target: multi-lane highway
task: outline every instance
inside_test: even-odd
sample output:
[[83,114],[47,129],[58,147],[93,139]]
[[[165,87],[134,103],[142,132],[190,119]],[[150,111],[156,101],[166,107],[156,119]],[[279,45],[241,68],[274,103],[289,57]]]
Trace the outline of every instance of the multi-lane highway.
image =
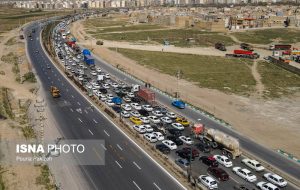
[[[31,38],[26,38],[28,55],[40,80],[45,91],[49,91],[51,85],[57,86],[60,90],[62,96],[58,99],[53,99],[49,94],[45,97],[49,107],[54,117],[59,125],[58,127],[65,138],[70,139],[102,139],[106,142],[100,147],[95,148],[105,149],[105,165],[101,166],[79,166],[90,186],[85,189],[89,189],[152,189],[184,189],[183,186],[167,173],[139,148],[122,133],[104,116],[96,110],[91,109],[90,104],[62,75],[52,64],[41,47],[40,38],[40,34],[41,30],[38,24],[33,24],[24,29],[26,34],[35,27],[36,31]],[[95,150],[95,155],[87,155],[89,156],[102,157]],[[51,69],[47,69],[47,64],[51,65]]]

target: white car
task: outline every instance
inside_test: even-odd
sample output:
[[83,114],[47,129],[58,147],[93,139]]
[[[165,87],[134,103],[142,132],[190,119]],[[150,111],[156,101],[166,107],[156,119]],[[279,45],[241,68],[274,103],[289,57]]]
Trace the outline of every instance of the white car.
[[249,159],[247,158],[246,158],[242,160],[242,164],[243,163],[247,166],[256,171],[259,172],[263,171],[265,169],[258,161]]
[[153,123],[156,124],[160,123],[160,119],[158,117],[154,116],[148,116],[149,120]]
[[125,96],[124,98],[123,96],[123,100],[128,103],[132,101],[131,100],[130,98]]
[[121,114],[121,116],[125,118],[129,118],[130,116],[129,112],[125,111],[122,111]]
[[71,66],[72,64],[72,66],[76,66],[76,62],[72,62]]
[[150,122],[150,120],[146,117],[140,117],[140,120],[145,124],[151,123]]
[[96,70],[99,74],[102,70],[98,67],[97,66]]
[[163,144],[169,148],[171,149],[169,150],[173,150],[177,149],[177,146],[173,141],[169,140],[163,140],[162,143]]
[[145,130],[144,126],[140,125],[134,125],[133,128],[138,132],[141,134],[144,133],[146,133],[146,128]]
[[136,103],[132,103],[130,104],[134,109],[139,110],[143,109],[142,108],[140,104]]
[[119,85],[116,83],[112,83],[111,86],[115,88],[117,88]]
[[157,142],[157,140],[155,136],[153,135],[155,134],[149,133],[145,134],[144,133],[144,138],[148,140],[149,142],[153,143]]
[[151,105],[145,104],[147,105],[142,105],[142,108],[145,109],[145,110],[151,112],[149,111],[153,111],[153,109]]
[[237,174],[239,176],[249,182],[255,182],[257,179],[257,177],[253,174],[248,169],[239,167],[235,167],[232,169],[233,173]]
[[100,85],[96,83],[92,85],[94,86],[93,87],[97,88],[95,89],[100,89]]
[[71,66],[67,66],[66,68],[67,70],[71,70]]
[[95,93],[99,90],[94,87],[92,87],[93,94],[94,93]]
[[168,124],[172,123],[172,120],[168,117],[162,117],[160,118],[162,122]]
[[99,98],[102,102],[103,101],[107,100],[106,96],[102,94],[99,96]]
[[267,173],[263,175],[263,178],[276,185],[280,187],[285,187],[287,184],[287,182],[280,176],[276,174],[271,173]]
[[105,77],[108,79],[110,79],[110,74],[105,74]]
[[147,133],[152,133],[153,132],[153,128],[149,125],[148,124],[146,125],[140,125],[143,126],[145,128]]
[[131,111],[131,106],[128,104],[122,104],[121,107],[123,109],[126,111]]
[[103,86],[105,89],[109,89],[110,88],[108,84],[104,83],[106,84],[103,84]]
[[155,132],[151,133],[154,134],[158,141],[160,141],[164,140],[164,137],[162,133],[160,132]]
[[130,92],[126,95],[131,98],[135,97],[134,93]]
[[179,136],[179,139],[184,143],[189,145],[193,144],[193,142],[191,138],[187,136]]
[[80,75],[78,78],[79,81],[82,81],[83,79],[82,75],[81,77]]
[[131,111],[130,114],[135,117],[139,117],[142,116],[138,113],[140,112],[135,111]]
[[207,175],[200,175],[198,178],[199,181],[205,186],[209,189],[216,189],[218,188],[218,184],[217,184],[216,180],[211,177]]
[[153,112],[152,110],[152,114],[158,117],[159,117],[163,116],[162,112],[158,110],[154,110]]
[[177,117],[177,115],[175,113],[171,112],[167,112],[166,115],[167,116],[172,119],[176,119]]
[[213,157],[215,158],[217,162],[226,167],[232,167],[233,165],[231,161],[230,162],[229,158],[223,155],[214,155]]
[[259,189],[264,190],[279,190],[279,188],[275,185],[274,184],[262,181],[260,183],[259,181],[256,185]]
[[112,102],[113,101],[109,99],[104,102],[109,106],[113,106],[115,104]]
[[182,124],[178,123],[172,123],[171,126],[176,129],[180,130],[184,130],[184,126]]
[[113,99],[114,96],[112,94],[108,94],[105,96],[109,99]]
[[98,91],[94,94],[98,97],[100,97],[101,96],[101,92]]

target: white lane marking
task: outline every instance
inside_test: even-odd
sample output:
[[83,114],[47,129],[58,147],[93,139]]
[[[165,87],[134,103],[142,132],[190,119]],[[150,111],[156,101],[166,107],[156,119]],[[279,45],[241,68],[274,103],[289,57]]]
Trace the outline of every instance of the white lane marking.
[[83,122],[79,117],[78,119],[82,124]]
[[106,148],[102,143],[101,145],[104,150],[108,150]]
[[122,167],[116,160],[115,162],[121,169]]
[[122,151],[123,150],[121,146],[118,144],[117,143],[117,147]]
[[233,177],[229,176],[230,178],[231,179],[237,183],[239,183],[239,181],[234,179]]
[[72,98],[75,98],[73,97],[75,96],[71,95]]
[[133,162],[134,165],[140,170],[141,170],[141,167],[135,162]]
[[92,134],[90,135],[94,135],[90,129],[87,130]]
[[97,124],[98,123],[94,118],[93,121]]
[[70,108],[70,111],[73,112],[73,110],[74,109]]
[[137,183],[135,181],[133,181],[134,185],[140,190],[142,189],[137,185]]
[[78,102],[77,103],[78,105],[82,105]]
[[83,111],[87,114],[88,114],[88,111],[86,110]]
[[158,190],[162,190],[161,189],[155,182],[153,184]]
[[107,136],[110,136],[108,132],[107,133],[105,129],[104,132]]

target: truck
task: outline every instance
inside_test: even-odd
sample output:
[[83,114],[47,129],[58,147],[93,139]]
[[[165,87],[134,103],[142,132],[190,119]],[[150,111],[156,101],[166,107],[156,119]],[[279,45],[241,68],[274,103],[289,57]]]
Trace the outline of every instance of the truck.
[[141,98],[147,102],[151,104],[155,102],[155,93],[150,90],[147,88],[140,88],[138,92],[137,91],[137,96]]
[[87,65],[92,66],[96,63],[94,63],[94,58],[90,55],[84,55],[84,61]]
[[232,159],[236,159],[235,158],[240,156],[242,153],[240,149],[239,143],[238,139],[237,139],[222,132],[216,129],[215,129],[210,128],[205,130],[205,134],[203,138],[211,144],[213,148],[219,148],[222,152],[222,154]]
[[240,46],[240,48],[248,51],[253,51],[254,50],[252,45],[245,43],[241,43]]
[[269,46],[269,50],[289,50],[293,47],[291,45],[285,44],[274,44]]
[[60,97],[60,92],[58,88],[54,86],[51,86],[50,91],[53,98],[57,98]]
[[255,59],[259,58],[259,54],[252,52],[254,51],[240,50],[234,50],[233,54],[227,54],[224,56],[229,57],[239,57],[244,58]]
[[217,49],[221,51],[226,51],[226,48],[224,43],[218,42],[216,43],[215,44],[215,49]]
[[98,76],[97,74],[97,81],[103,81],[105,76],[103,74],[99,74]]

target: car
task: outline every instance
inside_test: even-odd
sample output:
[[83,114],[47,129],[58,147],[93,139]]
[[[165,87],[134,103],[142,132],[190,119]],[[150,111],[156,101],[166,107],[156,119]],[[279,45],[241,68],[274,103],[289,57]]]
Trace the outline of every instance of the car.
[[105,78],[108,79],[110,79],[110,74],[105,74]]
[[142,105],[142,108],[147,111],[149,112],[153,111],[153,109],[151,105],[147,104],[146,105]]
[[171,150],[170,149],[170,148],[163,144],[157,144],[156,146],[156,150],[157,149],[164,154],[169,154]]
[[150,142],[153,143],[157,142],[157,140],[155,136],[156,135],[154,135],[151,133],[146,133],[145,135],[144,133],[144,138]]
[[151,126],[155,132],[159,132],[163,134],[164,135],[166,135],[166,131],[164,127],[160,126],[153,124],[155,125],[151,125]]
[[174,100],[172,103],[173,106],[180,109],[184,109],[185,107],[185,103],[183,101],[179,100]]
[[72,64],[72,66],[76,66],[76,62],[72,62],[71,66]]
[[188,160],[181,158],[177,158],[176,160],[175,158],[175,163],[181,167],[182,167],[186,168],[190,166],[190,162]]
[[136,111],[131,111],[130,114],[135,117],[140,117],[140,114]]
[[112,106],[112,108],[115,112],[119,113],[123,110],[119,107],[121,106]]
[[140,117],[140,120],[145,124],[151,123],[150,122],[150,120],[146,117]]
[[[96,68],[96,72],[100,73],[102,71],[101,68],[97,67]],[[81,58],[76,57],[79,59]]]
[[209,189],[216,189],[218,188],[218,184],[217,184],[216,180],[215,180],[211,177],[207,175],[201,175],[198,177],[198,181],[200,182]]
[[114,83],[111,84],[112,87],[117,88],[118,88],[118,84],[114,82]]
[[134,118],[133,116],[129,118],[131,122],[137,125],[141,125],[142,123],[142,122],[139,118],[135,117]]
[[108,99],[104,102],[109,106],[113,106],[115,104],[111,101],[113,100]]
[[129,112],[125,111],[122,111],[121,114],[121,116],[125,118],[129,118],[130,116]]
[[173,141],[169,140],[163,140],[162,143],[168,147],[172,150],[178,149],[177,148],[177,146]]
[[272,173],[265,173],[263,176],[263,178],[276,185],[280,187],[284,187],[287,186],[287,182],[280,176],[276,174]]
[[104,87],[102,88],[109,89],[110,88],[108,84],[104,83],[106,84],[101,85]]
[[190,145],[194,143],[193,142],[191,138],[187,136],[179,136],[179,138],[182,142],[183,140],[183,143]]
[[98,97],[100,97],[101,93],[102,92],[98,91],[94,94]]
[[174,129],[181,130],[181,131],[184,130],[184,126],[179,123],[172,123],[171,125]]
[[211,150],[210,146],[206,143],[202,141],[200,141],[200,142],[196,144],[196,147],[201,151],[205,153],[209,153]]
[[130,98],[126,96],[122,98],[124,99],[123,100],[128,103],[132,102],[131,101],[131,98]]
[[183,145],[183,142],[176,136],[170,135],[172,136],[167,136],[168,141],[169,140],[171,140],[178,146]]
[[190,153],[192,153],[193,157],[199,157],[199,151],[197,149],[193,148],[192,149],[189,147],[183,147],[182,150],[183,151]]
[[140,103],[141,101],[141,99],[137,97],[133,97],[132,99],[131,97],[131,101],[136,103]]
[[145,124],[147,125],[142,125],[146,130],[147,133],[152,133],[153,131],[153,127],[152,129],[151,125]]
[[99,98],[102,102],[103,101],[107,100],[106,96],[102,94],[99,96]]
[[259,182],[255,185],[261,190],[279,190],[279,188],[275,185],[274,184],[262,181],[260,182]]
[[160,119],[158,117],[154,116],[148,116],[149,120],[153,123],[156,124],[160,123]]
[[176,153],[176,155],[180,157],[189,161],[193,161],[195,158],[191,153],[180,150],[177,150]]
[[250,158],[246,158],[242,160],[242,164],[243,163],[250,168],[258,172],[260,172],[264,170],[265,169],[258,161],[249,159]]
[[158,110],[153,110],[152,113],[153,115],[159,117],[163,116],[162,112]]
[[179,130],[175,128],[168,128],[168,132],[172,135],[177,136],[177,137],[182,135],[181,130]]
[[162,117],[160,118],[162,122],[162,123],[171,124],[172,122],[172,120],[168,117]]
[[160,111],[163,115],[167,113],[169,111],[167,109],[159,106],[157,106],[153,108],[154,110],[159,111]]
[[106,89],[102,87],[103,88],[100,87],[99,91],[104,94],[106,94],[108,92],[107,89]]
[[167,116],[172,119],[178,118],[177,117],[177,115],[175,113],[171,112],[167,112],[166,115]]
[[134,129],[139,133],[141,134],[146,133],[146,130],[143,126],[139,125],[134,125],[133,128]]
[[237,174],[239,176],[249,182],[255,182],[257,179],[257,177],[253,174],[248,169],[239,167],[235,167],[232,169],[233,173]]
[[184,118],[176,118],[176,122],[179,123],[185,127],[188,127],[190,124],[188,120]]
[[71,70],[72,69],[71,66],[67,66],[66,68],[67,70]]
[[[160,132],[152,132],[153,136],[154,134],[155,136],[156,137],[158,141],[160,141],[164,140],[164,137],[162,133]],[[152,127],[152,129],[153,129],[153,128]]]
[[94,83],[93,86],[94,87],[97,89],[100,89],[100,85],[96,83]]
[[131,111],[131,106],[128,104],[121,104],[121,108],[125,110],[126,111]]
[[233,165],[231,161],[230,162],[229,158],[223,155],[214,155],[213,157],[215,158],[218,163],[228,168],[228,167],[232,167]]
[[203,156],[199,158],[199,161],[203,161],[201,162],[203,163],[210,167],[218,167],[219,164],[218,163],[216,160],[213,156]]
[[126,95],[131,98],[135,97],[134,93],[130,92]]
[[115,97],[111,94],[108,94],[106,95],[107,99],[113,99]]
[[229,176],[226,171],[221,168],[215,167],[209,167],[207,170],[207,172],[211,175],[212,175],[220,181],[227,181],[229,180]]
[[142,108],[140,104],[138,103],[132,103],[130,104],[134,109],[139,110],[143,109]]
[[144,110],[146,109],[142,109],[137,111],[143,116],[148,117],[149,115],[148,111]]

